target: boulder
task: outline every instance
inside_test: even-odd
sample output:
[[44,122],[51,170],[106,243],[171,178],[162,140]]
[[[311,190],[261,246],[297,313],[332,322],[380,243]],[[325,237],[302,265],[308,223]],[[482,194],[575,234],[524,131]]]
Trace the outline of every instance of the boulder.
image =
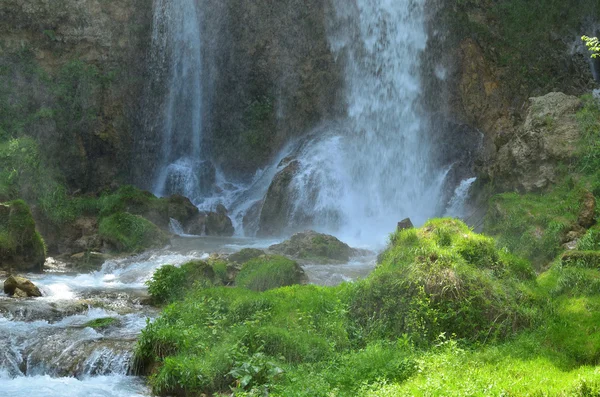
[[35,222],[29,208],[25,202],[21,200],[17,200],[11,202],[0,204],[0,268],[12,271],[27,272],[31,271],[42,272],[45,260],[45,245],[39,233],[37,232]]
[[411,229],[415,227],[410,219],[411,218],[406,218],[397,223],[397,231],[401,231],[407,229]]
[[269,251],[299,259],[306,260],[329,263],[330,262],[347,262],[351,256],[358,254],[358,251],[352,248],[339,240],[334,236],[318,233],[314,231],[307,231],[295,234],[290,239],[278,244],[270,246]]
[[243,217],[242,222],[243,229],[246,236],[252,236],[256,234],[258,230],[261,211],[263,206],[264,200],[261,199],[254,202],[246,211]]
[[595,218],[596,206],[596,200],[594,196],[591,192],[587,191],[584,195],[578,218],[578,223],[581,227],[585,228],[589,228],[593,226],[596,222]]
[[249,248],[245,248],[231,255],[226,259],[230,262],[239,263],[237,264],[242,264],[252,259],[265,255],[264,251],[257,249]]
[[13,298],[28,298],[29,296],[27,293],[19,288],[16,288],[13,294],[12,295]]
[[559,167],[561,163],[567,163],[574,157],[580,132],[576,117],[576,112],[581,106],[581,101],[576,97],[557,92],[553,92],[544,96],[530,99],[530,105],[524,125],[498,150],[496,161],[490,172],[490,176],[496,183],[499,190],[515,190],[523,192],[541,191],[557,181]]
[[[25,293],[27,297],[41,297],[42,295],[41,291],[30,280],[23,277],[10,275],[4,282],[4,293],[13,296],[13,295]],[[17,291],[20,290],[20,292]]]
[[285,230],[288,225],[288,213],[292,203],[289,190],[290,184],[300,168],[300,164],[298,160],[292,160],[278,172],[273,179],[265,197],[259,219],[259,224],[257,236],[262,237],[267,237],[281,235]]
[[205,231],[206,235],[211,236],[224,236],[228,237],[233,236],[235,231],[231,219],[227,215],[227,211],[223,205],[218,205],[216,212],[210,212],[206,215],[205,226]]

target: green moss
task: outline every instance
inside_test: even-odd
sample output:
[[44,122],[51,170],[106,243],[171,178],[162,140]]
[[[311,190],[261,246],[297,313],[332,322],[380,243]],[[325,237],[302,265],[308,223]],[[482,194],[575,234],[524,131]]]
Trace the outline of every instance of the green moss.
[[118,250],[126,252],[138,252],[145,249],[161,247],[165,245],[169,242],[169,237],[154,224],[140,216],[129,214],[131,213],[121,212],[102,219],[99,226],[99,233],[102,238]]
[[101,329],[106,328],[114,324],[117,320],[114,318],[100,318],[98,319],[92,320],[83,325],[85,326],[83,327],[87,327],[95,329]]
[[45,261],[46,248],[43,240],[37,231],[35,226],[35,222],[28,206],[22,199],[0,204],[0,264],[6,266],[13,267],[17,270],[41,270]]
[[301,283],[304,279],[304,273],[297,263],[282,256],[263,256],[246,262],[237,276],[235,281],[236,285],[256,291],[262,291]]

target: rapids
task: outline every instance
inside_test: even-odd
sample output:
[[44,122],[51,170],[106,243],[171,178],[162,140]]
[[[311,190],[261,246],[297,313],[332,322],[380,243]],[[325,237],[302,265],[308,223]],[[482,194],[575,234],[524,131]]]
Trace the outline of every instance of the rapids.
[[[43,298],[18,300],[0,294],[0,396],[27,397],[33,393],[49,397],[60,396],[134,397],[151,395],[142,378],[131,376],[136,339],[146,324],[159,314],[157,309],[144,304],[148,297],[145,283],[159,267],[165,264],[180,265],[190,260],[206,258],[212,253],[232,253],[244,248],[265,248],[280,241],[242,238],[217,238],[188,236],[174,238],[170,247],[130,257],[106,261],[97,271],[82,274],[72,273],[58,262],[50,260],[45,274],[26,274],[43,292]],[[310,282],[322,285],[334,285],[366,276],[374,267],[375,257],[354,258],[347,265],[333,265],[303,264]],[[93,328],[89,322],[106,318],[114,319],[103,327]]]

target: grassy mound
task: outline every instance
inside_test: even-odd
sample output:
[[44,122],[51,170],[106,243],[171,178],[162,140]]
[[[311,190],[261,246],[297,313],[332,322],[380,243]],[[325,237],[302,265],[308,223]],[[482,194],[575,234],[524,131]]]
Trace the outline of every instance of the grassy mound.
[[381,266],[364,282],[359,284],[350,305],[351,316],[363,331],[375,338],[397,338],[406,333],[417,341],[424,342],[435,340],[441,333],[472,341],[483,341],[507,336],[531,323],[533,315],[528,311],[532,304],[527,297],[533,275],[529,264],[497,249],[493,239],[474,233],[460,221],[449,219],[429,221],[423,228],[399,231],[392,236],[392,246],[383,254]]
[[256,291],[265,291],[271,289],[303,283],[306,279],[304,272],[300,266],[296,262],[281,256],[262,256],[251,260],[244,264],[235,281],[236,285]]
[[110,216],[102,219],[99,226],[99,232],[100,236],[117,250],[121,252],[138,252],[147,249],[161,247],[165,245],[169,242],[169,237],[153,223],[140,216],[122,212]]

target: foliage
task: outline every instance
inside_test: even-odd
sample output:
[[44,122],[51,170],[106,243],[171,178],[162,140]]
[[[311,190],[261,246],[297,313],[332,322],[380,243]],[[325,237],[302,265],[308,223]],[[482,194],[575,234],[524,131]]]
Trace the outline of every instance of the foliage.
[[251,260],[244,264],[235,281],[236,285],[256,291],[265,291],[269,289],[277,288],[301,283],[304,279],[304,273],[297,263],[282,256],[262,256]]
[[588,48],[592,53],[591,57],[596,57],[600,56],[600,43],[597,37],[593,37],[583,36],[582,39]]
[[163,246],[167,244],[169,240],[168,236],[155,225],[143,217],[124,212],[120,212],[100,220],[99,228],[99,235],[106,241],[118,250],[124,252],[138,252],[150,248],[154,248]]

